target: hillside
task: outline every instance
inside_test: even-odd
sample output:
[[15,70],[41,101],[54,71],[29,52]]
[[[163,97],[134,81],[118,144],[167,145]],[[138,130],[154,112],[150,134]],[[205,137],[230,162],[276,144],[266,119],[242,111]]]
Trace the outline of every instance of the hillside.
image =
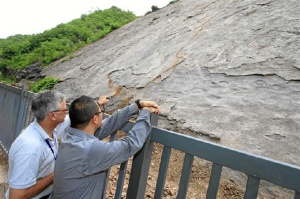
[[235,1],[185,0],[174,3],[134,21],[111,33],[104,38],[79,50],[73,54],[74,58],[68,61],[62,60],[50,64],[42,74],[61,78],[60,82],[55,88],[63,92],[71,99],[83,94],[94,96],[104,94],[114,95],[108,108],[111,111],[138,98],[155,100],[164,108],[159,123],[160,127],[173,130],[216,142],[228,146],[289,163],[300,165],[299,149],[300,109],[299,103],[300,57],[300,2],[296,0],[284,0],[257,1],[249,0]]
[[84,14],[79,18],[64,24],[64,22],[49,30],[45,30],[43,33],[30,35],[15,35],[11,36],[6,39],[0,39],[0,81],[4,80],[7,81],[9,80],[13,82],[16,80],[17,82],[23,79],[31,80],[35,81],[41,78],[38,73],[40,69],[52,62],[61,58],[68,59],[71,53],[105,36],[114,30],[138,18],[131,11],[124,11],[114,6],[105,10],[96,10],[92,13],[88,14]]

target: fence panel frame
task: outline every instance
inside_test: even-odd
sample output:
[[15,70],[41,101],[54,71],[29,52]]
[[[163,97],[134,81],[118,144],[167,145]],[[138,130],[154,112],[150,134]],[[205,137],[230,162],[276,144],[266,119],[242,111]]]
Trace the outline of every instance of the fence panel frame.
[[27,126],[32,120],[30,107],[31,101],[34,95],[34,93],[25,90],[25,87],[19,88],[0,83],[0,112],[1,116],[0,123],[1,127],[0,146],[4,152],[7,157],[11,144],[19,134],[20,134],[21,130]]

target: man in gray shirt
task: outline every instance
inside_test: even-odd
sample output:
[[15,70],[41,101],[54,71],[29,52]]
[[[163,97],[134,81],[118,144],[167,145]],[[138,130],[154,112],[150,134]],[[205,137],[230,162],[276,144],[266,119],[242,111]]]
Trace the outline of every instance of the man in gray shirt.
[[[106,176],[105,170],[112,166],[123,162],[132,156],[141,149],[145,141],[151,130],[150,117],[150,113],[160,113],[160,108],[155,102],[149,101],[141,101],[137,100],[135,104],[130,105],[117,111],[109,117],[102,121],[102,109],[103,101],[94,101],[94,99],[86,96],[82,96],[72,102],[69,108],[69,114],[71,125],[66,135],[62,139],[60,144],[57,158],[55,164],[54,175],[53,192],[52,197],[55,199],[61,198],[68,199],[78,199],[82,198],[97,199],[104,197]],[[135,125],[124,138],[111,142],[106,142],[100,140],[121,128],[128,123],[130,118],[139,112]]]

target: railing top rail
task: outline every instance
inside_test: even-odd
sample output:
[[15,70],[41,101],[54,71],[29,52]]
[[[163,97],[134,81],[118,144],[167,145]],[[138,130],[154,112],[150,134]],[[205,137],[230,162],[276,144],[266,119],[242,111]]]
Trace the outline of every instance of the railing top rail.
[[[22,92],[22,88],[20,88],[12,86],[6,84],[0,83],[0,87],[4,88],[5,89],[16,93],[20,93]],[[33,92],[27,91],[22,93],[24,94],[23,95],[27,97],[32,98],[35,94]]]
[[273,183],[286,188],[300,192],[300,167],[261,156],[230,148],[202,140],[186,135],[179,134],[168,130],[157,128],[153,128],[150,140],[184,152],[212,162],[256,177]]

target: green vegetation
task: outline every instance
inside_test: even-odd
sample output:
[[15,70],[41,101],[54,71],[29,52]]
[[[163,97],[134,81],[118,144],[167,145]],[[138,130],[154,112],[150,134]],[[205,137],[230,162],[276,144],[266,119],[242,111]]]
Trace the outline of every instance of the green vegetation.
[[[66,56],[72,57],[71,53],[103,37],[112,31],[136,19],[137,18],[132,12],[124,11],[114,6],[109,9],[103,10],[98,10],[90,14],[85,14],[81,16],[82,17],[65,24],[60,24],[53,29],[47,30],[40,34],[32,35],[19,35],[11,36],[6,39],[0,39],[0,71],[2,71],[0,78],[1,81],[6,81],[7,78],[4,73],[5,69],[21,69],[31,64],[41,61],[44,67],[45,66],[54,61]],[[8,78],[13,80],[13,77]]]
[[7,84],[12,84],[16,81],[15,80],[13,77],[9,77],[3,76],[1,72],[0,73],[0,82],[9,83]]
[[[149,11],[144,15],[147,15],[153,12],[160,10],[160,8],[154,5],[151,6],[151,11]],[[173,0],[171,1],[170,1],[168,5],[176,3],[178,0]]]
[[152,8],[152,12],[158,11],[160,8],[156,7],[158,6],[152,5],[151,10]]
[[49,76],[47,77],[46,77],[37,81],[31,85],[30,84],[30,88],[29,90],[36,93],[44,90],[49,90],[53,89],[53,87],[57,84],[59,80],[58,78],[54,78],[54,77]]
[[172,4],[177,2],[179,0],[172,0],[174,1],[170,1],[169,4]]

